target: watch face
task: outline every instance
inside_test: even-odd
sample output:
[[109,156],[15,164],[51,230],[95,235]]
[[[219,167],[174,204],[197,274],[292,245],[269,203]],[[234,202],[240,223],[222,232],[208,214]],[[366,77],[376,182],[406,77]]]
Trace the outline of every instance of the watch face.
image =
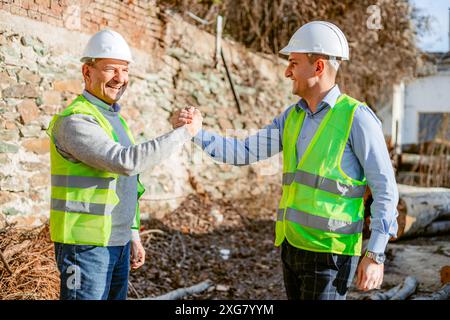
[[384,263],[385,259],[385,255],[383,254],[377,254],[376,257],[376,262],[380,264]]

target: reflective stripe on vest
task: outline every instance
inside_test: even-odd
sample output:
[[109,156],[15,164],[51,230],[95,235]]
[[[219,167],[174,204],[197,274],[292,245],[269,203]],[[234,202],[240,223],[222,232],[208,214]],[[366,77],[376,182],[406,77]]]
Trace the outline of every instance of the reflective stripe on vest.
[[51,209],[58,211],[76,213],[80,213],[96,215],[111,215],[115,205],[107,204],[100,204],[85,202],[73,201],[67,200],[57,199],[51,198]]
[[341,95],[337,100],[335,106],[328,111],[306,149],[301,159],[297,159],[297,142],[305,117],[306,112],[294,106],[287,116],[283,133],[283,169],[282,186],[283,192],[277,212],[275,245],[280,246],[286,237],[291,245],[306,250],[351,255],[361,255],[362,237],[361,233],[364,225],[364,203],[363,198],[366,188],[366,182],[364,177],[360,180],[353,179],[345,174],[341,168],[341,161],[351,129],[354,112],[361,103],[347,95]]
[[[334,232],[342,234],[353,234],[357,233],[362,232],[364,223],[363,220],[361,220],[354,222],[348,222],[340,220],[330,218],[326,218],[314,215],[309,214],[305,212],[291,208],[287,208],[285,220],[291,221],[300,224],[304,226],[313,228],[321,230],[327,232]],[[283,221],[284,210],[279,209],[277,213],[277,221]]]
[[[116,191],[118,174],[100,170],[80,162],[72,162],[63,157],[56,148],[53,135],[53,129],[60,118],[69,116],[73,114],[85,114],[93,117],[113,141],[118,142],[118,138],[112,126],[97,108],[80,95],[64,110],[53,118],[49,125],[47,132],[50,137],[51,174],[51,194],[50,231],[52,241],[71,244],[82,244],[104,246],[108,246],[112,230],[112,212],[120,201]],[[135,217],[131,228],[139,230],[140,222],[139,204],[137,202]],[[131,142],[135,143],[127,124],[119,114],[120,120]],[[139,182],[139,175],[137,181],[138,200],[145,190],[144,186]]]
[[358,198],[363,197],[367,186],[354,186],[342,184],[337,181],[326,178],[306,172],[300,170],[295,173],[283,173],[283,185],[291,185],[293,181],[307,186],[325,191],[342,196],[350,198]]
[[114,188],[115,186],[116,180],[112,177],[105,178],[101,177],[72,176],[60,175],[51,175],[51,182],[52,186],[58,187],[77,188],[88,188],[105,189]]

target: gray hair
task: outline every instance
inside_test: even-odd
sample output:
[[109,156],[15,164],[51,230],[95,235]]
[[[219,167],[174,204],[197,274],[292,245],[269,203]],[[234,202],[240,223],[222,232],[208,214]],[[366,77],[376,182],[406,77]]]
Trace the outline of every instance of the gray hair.
[[91,66],[96,62],[96,59],[94,58],[85,58],[83,61],[83,63],[88,65]]

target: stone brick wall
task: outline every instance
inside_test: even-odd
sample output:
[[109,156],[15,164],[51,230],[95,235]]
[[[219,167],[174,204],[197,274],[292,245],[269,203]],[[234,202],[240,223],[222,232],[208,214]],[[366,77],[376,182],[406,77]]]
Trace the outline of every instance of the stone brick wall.
[[[159,12],[150,1],[37,1],[2,1],[0,8],[0,213],[12,221],[27,224],[39,223],[48,217],[50,192],[49,153],[49,141],[45,131],[52,116],[70,103],[83,89],[79,57],[91,34],[107,25],[122,33],[132,46],[135,62],[130,68],[130,85],[121,101],[122,109],[138,142],[154,138],[170,130],[169,117],[173,109],[190,104],[200,107],[205,119],[203,128],[223,133],[228,129],[252,130],[262,127],[268,123],[295,99],[290,94],[290,83],[283,79],[284,64],[275,57],[251,53],[232,41],[223,41],[224,49],[243,107],[243,115],[238,114],[223,65],[214,68],[215,37],[182,20],[179,16]],[[144,219],[148,214],[162,219],[164,214],[177,207],[186,195],[192,192],[207,192],[213,197],[240,198],[271,192],[281,180],[279,158],[244,167],[217,164],[192,144],[187,144],[181,152],[170,156],[159,165],[145,172],[141,177],[148,190],[141,204]],[[66,23],[69,7],[78,5],[81,11],[78,29]],[[131,12],[142,18],[144,25],[131,24],[136,19]],[[274,197],[274,209],[278,197],[277,193]]]
[[69,30],[80,31],[87,33],[93,33],[105,27],[109,27],[121,33],[126,33],[128,41],[135,47],[147,50],[154,50],[158,43],[162,29],[163,21],[158,18],[159,8],[155,6],[155,0],[80,0],[2,0],[0,3],[0,10],[8,12],[14,15],[26,17],[38,21],[44,22],[52,26],[63,27]]

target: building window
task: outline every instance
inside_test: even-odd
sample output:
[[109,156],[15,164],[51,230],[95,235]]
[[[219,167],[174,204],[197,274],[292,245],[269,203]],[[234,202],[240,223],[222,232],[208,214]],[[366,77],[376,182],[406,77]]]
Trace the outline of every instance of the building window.
[[419,113],[419,130],[418,137],[419,143],[434,141],[439,140],[445,140],[450,141],[450,112],[443,113]]

